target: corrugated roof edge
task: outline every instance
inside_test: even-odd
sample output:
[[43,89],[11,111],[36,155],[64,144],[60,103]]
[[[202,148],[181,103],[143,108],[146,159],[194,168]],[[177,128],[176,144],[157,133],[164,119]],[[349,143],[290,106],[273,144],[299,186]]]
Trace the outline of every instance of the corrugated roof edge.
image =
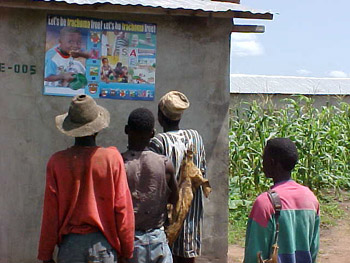
[[[192,8],[174,7],[158,4],[162,1],[154,1],[154,4],[148,4],[146,5],[141,3],[135,4],[129,2],[131,1],[123,0],[112,0],[108,1],[98,0],[60,0],[32,0],[38,2],[63,2],[72,5],[98,5],[106,4],[117,5],[127,7],[133,7],[150,8],[157,9],[159,8],[167,10],[179,10],[188,11],[198,11],[206,13],[222,14],[222,17],[240,18],[259,19],[263,19],[272,20],[274,13],[270,11],[266,11],[256,10],[243,6],[239,4],[231,3],[205,1],[200,2],[207,2],[216,6],[221,6],[226,8],[218,10],[211,9],[194,8],[195,4]],[[169,4],[169,1],[164,2]],[[232,8],[233,5],[236,8]],[[231,8],[226,7],[230,6]]]
[[231,73],[230,76],[234,78],[238,78],[242,77],[247,78],[263,78],[268,79],[272,78],[289,79],[307,79],[326,80],[339,80],[350,81],[350,78],[344,78],[326,77],[319,77],[303,76],[285,75],[266,75],[248,74],[241,74]]
[[289,95],[293,94],[316,95],[350,95],[350,78],[340,78],[318,77],[292,76],[268,75],[233,74],[230,74],[230,94],[280,94]]

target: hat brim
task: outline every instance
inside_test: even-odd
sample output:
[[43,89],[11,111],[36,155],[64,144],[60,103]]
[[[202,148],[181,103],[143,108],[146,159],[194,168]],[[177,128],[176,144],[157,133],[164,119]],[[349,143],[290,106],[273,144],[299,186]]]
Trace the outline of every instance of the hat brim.
[[110,115],[108,111],[103,107],[97,105],[98,110],[99,110],[97,118],[91,122],[85,124],[73,123],[67,113],[60,115],[56,116],[55,120],[57,129],[64,134],[68,136],[75,137],[80,137],[89,136],[94,134],[109,126],[110,120]]

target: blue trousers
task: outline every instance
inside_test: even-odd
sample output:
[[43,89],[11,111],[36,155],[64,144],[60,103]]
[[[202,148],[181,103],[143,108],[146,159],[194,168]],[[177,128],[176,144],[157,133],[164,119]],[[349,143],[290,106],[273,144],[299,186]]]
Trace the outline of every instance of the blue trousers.
[[101,232],[94,232],[96,233],[82,234],[73,234],[65,235],[60,245],[59,246],[57,262],[60,263],[117,263],[117,255],[115,250],[111,246]]
[[167,241],[165,233],[163,229],[155,229],[148,231],[135,231],[135,235],[134,248],[133,258],[128,260],[129,263],[173,263],[172,255]]

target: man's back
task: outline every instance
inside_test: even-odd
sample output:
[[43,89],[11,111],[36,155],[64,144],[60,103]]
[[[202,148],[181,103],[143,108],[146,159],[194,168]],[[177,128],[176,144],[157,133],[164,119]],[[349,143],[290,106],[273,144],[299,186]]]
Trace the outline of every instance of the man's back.
[[[279,262],[298,263],[307,263],[315,262],[319,243],[319,204],[315,196],[308,188],[296,183],[292,180],[276,183],[272,189],[277,192],[280,197],[282,205],[282,210],[279,219],[279,223],[280,227],[278,244],[279,248]],[[264,259],[269,257],[270,255],[275,229],[274,209],[266,192],[258,197],[255,202],[249,218],[247,229],[245,257],[245,263],[257,263],[257,252],[261,251]]]
[[[196,130],[188,129],[179,130],[160,133],[153,137],[150,143],[150,149],[153,151],[166,156],[171,160],[174,166],[176,178],[179,180],[181,164],[186,153],[189,149],[193,151],[193,162],[202,172],[204,178],[206,178],[206,163],[204,146],[202,138]],[[188,257],[195,257],[200,255],[200,242],[201,225],[200,221],[203,216],[203,201],[201,188],[198,188],[194,196],[190,210],[184,222],[184,226],[178,238],[175,242],[172,251],[173,255]]]
[[205,172],[206,168],[206,164],[204,146],[202,138],[196,130],[188,129],[184,130],[180,130],[161,133],[157,134],[152,140],[151,138],[150,149],[155,152],[166,156],[172,161],[175,169],[175,173],[177,180],[179,177],[181,164],[187,150],[192,150],[194,154],[193,155],[193,161],[197,167],[201,169],[204,177],[206,176]]
[[[89,147],[79,146],[74,146],[65,150],[55,153],[50,159],[47,166],[47,186],[46,186],[42,233],[39,251],[42,253],[52,253],[55,244],[61,242],[63,236],[71,233],[80,234],[85,234],[100,231],[104,234],[108,241],[121,255],[130,256],[132,252],[133,228],[134,230],[133,221],[129,209],[125,209],[125,204],[130,204],[131,209],[131,202],[128,188],[122,159],[118,150],[114,147],[105,148],[94,146]],[[127,241],[122,244],[123,240]]]
[[129,151],[123,153],[123,157],[127,173],[129,188],[132,194],[135,217],[135,229],[138,230],[146,231],[150,229],[161,228],[164,224],[166,219],[167,213],[166,207],[168,202],[169,196],[171,192],[169,188],[166,176],[166,163],[170,161],[164,156],[160,155],[148,150],[144,151]]

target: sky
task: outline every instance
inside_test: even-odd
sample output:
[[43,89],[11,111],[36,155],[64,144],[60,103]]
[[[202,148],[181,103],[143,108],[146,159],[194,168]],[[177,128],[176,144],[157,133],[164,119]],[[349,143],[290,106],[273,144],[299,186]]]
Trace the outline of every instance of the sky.
[[260,20],[235,19],[235,24],[265,25],[265,33],[261,34],[245,33],[231,33],[231,73],[242,74],[273,75],[342,78],[350,78],[350,0],[300,0],[296,1],[276,0],[241,0],[242,5],[256,9],[271,11],[275,13],[273,21]]

